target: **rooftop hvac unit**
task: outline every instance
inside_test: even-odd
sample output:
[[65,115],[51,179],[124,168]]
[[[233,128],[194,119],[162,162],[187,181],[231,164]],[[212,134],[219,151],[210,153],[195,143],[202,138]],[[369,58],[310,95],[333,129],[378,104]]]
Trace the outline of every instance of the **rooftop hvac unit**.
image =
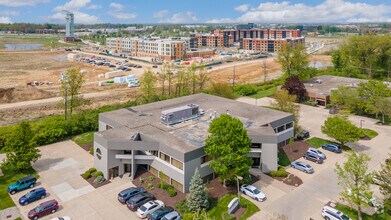
[[190,104],[188,105],[179,107],[167,110],[161,112],[161,121],[163,124],[170,125],[182,122],[188,120],[192,119],[197,118],[200,116],[199,106],[195,104]]

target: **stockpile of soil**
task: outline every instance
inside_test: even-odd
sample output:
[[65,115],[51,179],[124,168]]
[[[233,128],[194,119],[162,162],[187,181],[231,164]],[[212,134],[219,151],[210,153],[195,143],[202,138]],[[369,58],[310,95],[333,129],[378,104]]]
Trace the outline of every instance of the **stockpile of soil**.
[[34,87],[28,86],[24,87],[20,87],[4,88],[0,88],[0,103],[8,103],[32,100],[42,99],[54,97],[56,94],[39,89]]

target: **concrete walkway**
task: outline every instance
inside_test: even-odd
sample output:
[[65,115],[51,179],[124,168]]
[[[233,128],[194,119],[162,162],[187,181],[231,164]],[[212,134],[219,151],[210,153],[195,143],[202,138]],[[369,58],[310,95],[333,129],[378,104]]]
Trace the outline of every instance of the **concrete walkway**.
[[21,217],[21,216],[16,206],[8,208],[4,210],[1,210],[0,213],[0,220],[13,220],[19,217]]

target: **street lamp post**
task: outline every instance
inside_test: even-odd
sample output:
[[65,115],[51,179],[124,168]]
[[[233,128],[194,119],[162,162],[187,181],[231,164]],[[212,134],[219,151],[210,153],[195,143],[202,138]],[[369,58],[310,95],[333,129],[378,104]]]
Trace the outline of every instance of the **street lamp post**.
[[363,122],[366,120],[360,120],[360,124],[361,130],[363,127]]
[[239,184],[239,180],[243,180],[243,177],[239,176],[237,176],[237,181],[238,195],[238,200],[240,203],[240,193]]

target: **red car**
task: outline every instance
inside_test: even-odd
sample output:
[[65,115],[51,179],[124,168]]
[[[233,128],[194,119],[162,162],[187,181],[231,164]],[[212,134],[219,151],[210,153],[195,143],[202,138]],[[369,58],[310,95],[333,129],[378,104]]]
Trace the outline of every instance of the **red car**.
[[58,210],[59,206],[57,201],[53,199],[42,203],[38,206],[33,209],[34,210],[29,211],[28,216],[29,219],[33,219],[35,220],[41,217],[49,214],[54,213]]

